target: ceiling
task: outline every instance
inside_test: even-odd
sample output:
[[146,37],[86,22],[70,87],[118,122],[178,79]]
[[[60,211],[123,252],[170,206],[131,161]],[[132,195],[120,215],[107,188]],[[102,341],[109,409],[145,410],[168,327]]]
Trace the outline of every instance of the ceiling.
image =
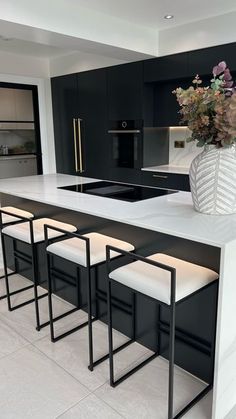
[[[142,37],[142,32],[141,27],[148,28],[153,32],[199,20],[236,11],[236,0],[230,0],[192,0],[95,0],[65,0],[67,6],[74,4],[90,11],[102,13],[105,17],[105,21],[109,21],[109,16],[125,22],[128,28],[127,22],[139,25],[140,29],[140,37]],[[60,33],[53,32],[12,22],[5,20],[0,20],[0,51],[15,54],[20,54],[49,59],[81,52],[106,56],[127,61],[133,61],[151,57],[152,56],[135,50],[117,47],[96,41],[96,30],[93,41],[86,39],[70,36]],[[164,19],[165,14],[174,14],[174,19],[168,20]],[[125,32],[124,37],[129,35]],[[63,0],[59,2],[63,4]]]
[[2,36],[0,34],[0,51],[15,54],[19,54],[41,58],[54,58],[72,53],[74,51],[67,48],[61,48],[34,42]]
[[[75,2],[81,6],[96,11],[133,23],[160,30],[178,25],[181,25],[193,21],[201,20],[210,17],[228,13],[236,10],[236,0],[149,0],[88,0],[69,0],[69,2],[73,3]],[[168,14],[174,15],[174,19],[170,20],[167,20],[162,17]]]
[[15,54],[19,54],[49,59],[81,52],[91,54],[95,54],[122,60],[133,61],[139,60],[152,57],[150,55],[123,48],[115,47],[111,45],[104,44],[86,39],[78,38],[62,34],[6,21],[0,20],[0,51]]

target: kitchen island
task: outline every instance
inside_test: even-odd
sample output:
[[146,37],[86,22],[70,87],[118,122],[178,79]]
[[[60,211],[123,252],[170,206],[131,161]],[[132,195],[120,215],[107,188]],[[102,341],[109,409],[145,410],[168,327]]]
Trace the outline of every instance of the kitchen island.
[[180,192],[136,202],[128,202],[81,193],[83,189],[78,193],[57,188],[69,185],[93,182],[97,180],[73,176],[57,174],[8,179],[0,182],[0,188],[2,204],[10,204],[29,209],[38,215],[46,209],[52,213],[58,215],[57,219],[72,221],[78,213],[77,224],[79,229],[80,222],[84,230],[94,228],[104,232],[117,235],[117,237],[136,241],[137,250],[145,248],[147,254],[154,249],[163,250],[169,249],[169,253],[203,265],[218,269],[220,275],[215,363],[212,419],[224,419],[231,412],[229,418],[236,416],[235,404],[236,404],[236,330],[233,320],[236,316],[236,284],[234,276],[236,269],[236,216],[210,216],[197,213],[193,210],[190,192]]

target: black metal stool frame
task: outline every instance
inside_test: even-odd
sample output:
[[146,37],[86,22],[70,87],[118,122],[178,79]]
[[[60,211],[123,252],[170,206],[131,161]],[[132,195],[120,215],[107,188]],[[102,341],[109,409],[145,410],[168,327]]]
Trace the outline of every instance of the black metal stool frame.
[[[98,316],[92,317],[92,306],[91,283],[91,268],[95,269],[96,275],[98,266],[106,263],[106,260],[102,262],[95,264],[91,266],[90,259],[90,239],[84,236],[77,233],[68,232],[64,230],[57,227],[52,226],[45,224],[44,227],[45,234],[46,248],[56,238],[49,239],[48,230],[54,230],[63,233],[63,241],[67,238],[77,238],[82,240],[85,242],[86,250],[86,267],[79,265],[76,266],[84,268],[86,272],[87,278],[88,321],[84,322],[83,323],[56,337],[54,333],[54,322],[80,309],[77,307],[55,318],[53,317],[52,296],[51,271],[50,255],[52,256],[54,255],[47,250],[47,260],[48,282],[48,290],[49,312],[49,316],[51,340],[53,343],[88,325],[89,343],[89,363],[88,367],[91,372],[95,367],[104,361],[109,358],[109,352],[105,355],[95,361],[94,362],[93,349],[93,338],[92,323],[97,320],[98,320]],[[118,352],[134,342],[133,338],[127,341],[123,344],[113,350],[113,354]],[[68,260],[60,256],[57,256],[63,259]],[[76,280],[80,280],[77,277]],[[71,262],[72,263],[76,264],[77,263]],[[96,313],[97,315],[97,308]]]
[[[49,324],[49,321],[48,321],[40,325],[39,305],[38,303],[39,299],[46,297],[49,293],[45,293],[39,296],[38,293],[38,269],[37,248],[37,244],[44,242],[42,241],[34,243],[33,221],[36,219],[30,219],[22,216],[16,215],[21,221],[15,222],[11,224],[18,224],[27,222],[29,223],[30,237],[30,244],[24,241],[19,239],[14,239],[14,237],[8,235],[1,230],[1,237],[3,257],[4,267],[5,280],[6,284],[6,295],[8,307],[8,311],[13,311],[24,306],[34,302],[35,304],[36,326],[36,330],[38,331]],[[7,268],[7,258],[5,244],[5,236],[11,237],[13,240],[13,242],[19,241],[25,244],[28,244],[31,248],[31,257],[28,258],[27,255],[21,256],[24,261],[32,265],[33,284],[10,293],[9,281],[8,277],[14,273],[8,273]],[[11,296],[18,293],[25,291],[32,288],[34,289],[34,298],[23,302],[13,307],[11,303]],[[12,214],[4,210],[0,209],[1,218],[3,213],[12,216]],[[16,255],[14,255],[16,261]],[[2,218],[1,219],[2,224]]]
[[[4,227],[17,224],[22,221],[20,220],[18,220],[3,224],[2,217],[2,213],[4,213],[8,215],[14,216],[13,214],[1,209],[0,207],[0,233]],[[32,288],[32,286],[30,286],[22,289],[11,292],[10,291],[10,295],[15,295],[20,292],[24,290],[26,290]],[[17,273],[16,262],[16,258],[15,261],[15,268],[13,272],[8,273],[8,277],[16,274]],[[5,295],[0,296],[0,300],[7,298],[7,294],[3,294]],[[5,279],[5,272],[4,274],[0,276],[0,280],[3,279]],[[15,241],[13,238],[13,246],[15,246]],[[2,234],[1,236],[1,245],[2,243]]]
[[[146,364],[160,354],[157,352],[116,380],[114,380],[113,344],[112,323],[111,291],[111,284],[116,281],[110,278],[109,275],[111,271],[110,266],[111,261],[110,254],[113,251],[119,253],[124,256],[126,256],[135,261],[141,261],[150,265],[169,271],[171,275],[171,283],[170,288],[171,292],[170,299],[170,305],[151,297],[150,298],[159,302],[160,305],[170,308],[169,346],[169,373],[168,396],[168,419],[176,419],[180,418],[189,410],[211,390],[213,386],[213,375],[212,373],[211,381],[206,387],[179,412],[174,417],[173,409],[174,387],[174,369],[175,347],[175,317],[176,305],[178,305],[195,294],[215,283],[215,280],[186,297],[176,302],[176,269],[172,267],[133,253],[122,250],[113,246],[107,245],[106,248],[107,272],[108,279],[107,280],[108,316],[109,351],[110,377],[110,386],[115,387],[141,368]],[[214,364],[215,334],[216,336],[216,321],[215,323],[213,353],[212,358]],[[128,288],[132,290],[132,288],[126,287]]]

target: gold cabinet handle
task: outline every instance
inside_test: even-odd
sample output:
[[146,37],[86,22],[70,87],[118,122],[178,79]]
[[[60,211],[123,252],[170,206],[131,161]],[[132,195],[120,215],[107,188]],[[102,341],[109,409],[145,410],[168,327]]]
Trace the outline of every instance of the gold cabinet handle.
[[164,179],[168,179],[168,176],[164,175],[153,174],[152,176],[155,178]]
[[79,172],[78,155],[77,145],[77,141],[76,124],[76,120],[77,119],[73,118],[73,125],[74,141],[74,152],[75,164],[75,168],[76,172]]
[[79,118],[77,119],[78,133],[78,140],[79,156],[79,172],[82,173],[83,171],[83,161],[82,148],[81,131],[81,119]]

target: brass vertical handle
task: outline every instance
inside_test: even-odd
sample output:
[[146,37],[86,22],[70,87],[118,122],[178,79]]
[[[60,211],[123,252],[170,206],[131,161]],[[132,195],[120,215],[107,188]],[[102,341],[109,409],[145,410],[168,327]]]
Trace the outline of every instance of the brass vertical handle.
[[78,133],[78,140],[79,156],[79,172],[82,173],[83,171],[83,160],[82,147],[81,130],[81,119],[79,118],[77,119]]
[[74,141],[74,152],[75,164],[75,168],[76,172],[79,172],[78,155],[77,145],[77,141],[76,124],[76,120],[77,119],[73,118],[73,125]]

